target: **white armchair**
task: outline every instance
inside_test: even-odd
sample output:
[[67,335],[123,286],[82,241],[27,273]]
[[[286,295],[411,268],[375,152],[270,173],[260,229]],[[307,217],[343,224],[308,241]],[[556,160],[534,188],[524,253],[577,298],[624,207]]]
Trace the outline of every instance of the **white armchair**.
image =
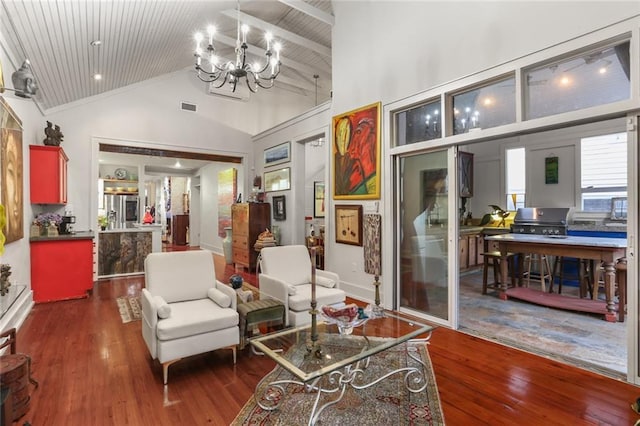
[[239,318],[236,308],[236,294],[232,288],[216,280],[213,256],[209,250],[194,251],[150,253],[145,260],[145,287],[142,291],[142,335],[153,359],[158,359],[163,368],[163,382],[167,383],[168,367],[182,358],[222,348],[232,349],[234,365],[236,361],[236,346],[239,342]]
[[[311,323],[310,307],[311,299],[311,262],[308,250],[304,245],[287,245],[289,246],[266,247],[261,250],[261,272],[259,276],[259,283],[260,291],[267,296],[280,301],[284,304],[287,310],[286,325],[299,326]],[[339,288],[340,282],[338,275],[332,272],[321,270],[316,270],[316,293],[317,307],[344,302],[346,298],[345,292]]]

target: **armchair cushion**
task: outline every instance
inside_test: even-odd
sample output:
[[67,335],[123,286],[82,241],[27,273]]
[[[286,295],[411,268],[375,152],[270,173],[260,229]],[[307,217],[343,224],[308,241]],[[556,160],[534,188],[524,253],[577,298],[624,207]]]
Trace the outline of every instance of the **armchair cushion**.
[[231,298],[226,294],[216,288],[209,288],[207,292],[208,297],[221,307],[223,308],[227,308],[231,306]]
[[336,285],[336,281],[329,278],[316,275],[316,284],[327,288],[334,288]]
[[288,285],[288,295],[291,296],[295,295],[297,292],[296,286],[290,285]]
[[168,318],[159,320],[157,326],[157,338],[161,341],[166,341],[205,333],[230,328],[238,325],[239,321],[239,317],[237,312],[227,308],[221,308],[214,302],[208,298],[182,302],[178,302],[171,304],[172,310],[172,315]]
[[167,302],[160,296],[154,296],[154,301],[156,305],[157,310],[157,314],[159,318],[164,319],[168,318],[171,314],[171,308]]
[[[295,311],[307,311],[310,309],[311,293],[311,284],[302,285],[296,286],[297,294],[289,297],[289,309]],[[316,287],[316,294],[317,306],[320,307],[324,305],[329,305],[346,301],[345,300],[345,294],[342,290],[317,286]]]

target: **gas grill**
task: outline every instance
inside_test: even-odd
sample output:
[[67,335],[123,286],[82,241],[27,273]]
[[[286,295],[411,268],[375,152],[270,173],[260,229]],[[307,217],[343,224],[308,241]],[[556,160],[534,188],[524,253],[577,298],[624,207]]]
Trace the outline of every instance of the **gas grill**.
[[511,229],[511,233],[546,235],[567,235],[569,208],[519,208],[514,219]]

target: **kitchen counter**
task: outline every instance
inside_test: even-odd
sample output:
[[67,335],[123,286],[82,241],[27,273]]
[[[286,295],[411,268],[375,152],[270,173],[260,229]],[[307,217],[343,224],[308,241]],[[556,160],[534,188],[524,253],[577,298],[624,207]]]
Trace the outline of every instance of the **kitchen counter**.
[[133,232],[144,232],[161,231],[163,226],[159,224],[149,225],[145,225],[137,224],[130,228],[125,228],[107,229],[103,231],[98,231],[101,233],[112,233]]
[[94,239],[95,237],[94,231],[81,231],[70,234],[60,234],[57,236],[42,236],[30,237],[29,240],[30,242],[53,241],[77,240],[90,239]]

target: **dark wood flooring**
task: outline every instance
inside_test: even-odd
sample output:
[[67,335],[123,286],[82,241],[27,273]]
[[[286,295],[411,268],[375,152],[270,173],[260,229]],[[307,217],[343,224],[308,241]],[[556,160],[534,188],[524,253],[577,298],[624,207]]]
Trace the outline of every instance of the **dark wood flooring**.
[[[185,359],[171,366],[168,386],[163,386],[160,365],[151,359],[141,336],[139,322],[121,323],[115,299],[120,296],[139,294],[144,284],[142,277],[129,277],[101,281],[95,284],[93,294],[87,299],[37,304],[17,334],[18,351],[31,355],[33,376],[41,383],[31,394],[30,411],[18,421],[20,425],[27,421],[34,425],[228,425],[251,395],[257,382],[274,367],[274,362],[251,353],[249,348],[239,352],[237,364],[233,365],[230,351],[222,350]],[[640,394],[640,388],[602,376],[444,328],[434,330],[429,349],[447,425],[633,425],[639,417],[629,406]],[[217,278],[224,280],[235,271],[216,256]],[[246,280],[255,280],[255,274],[244,273]]]

